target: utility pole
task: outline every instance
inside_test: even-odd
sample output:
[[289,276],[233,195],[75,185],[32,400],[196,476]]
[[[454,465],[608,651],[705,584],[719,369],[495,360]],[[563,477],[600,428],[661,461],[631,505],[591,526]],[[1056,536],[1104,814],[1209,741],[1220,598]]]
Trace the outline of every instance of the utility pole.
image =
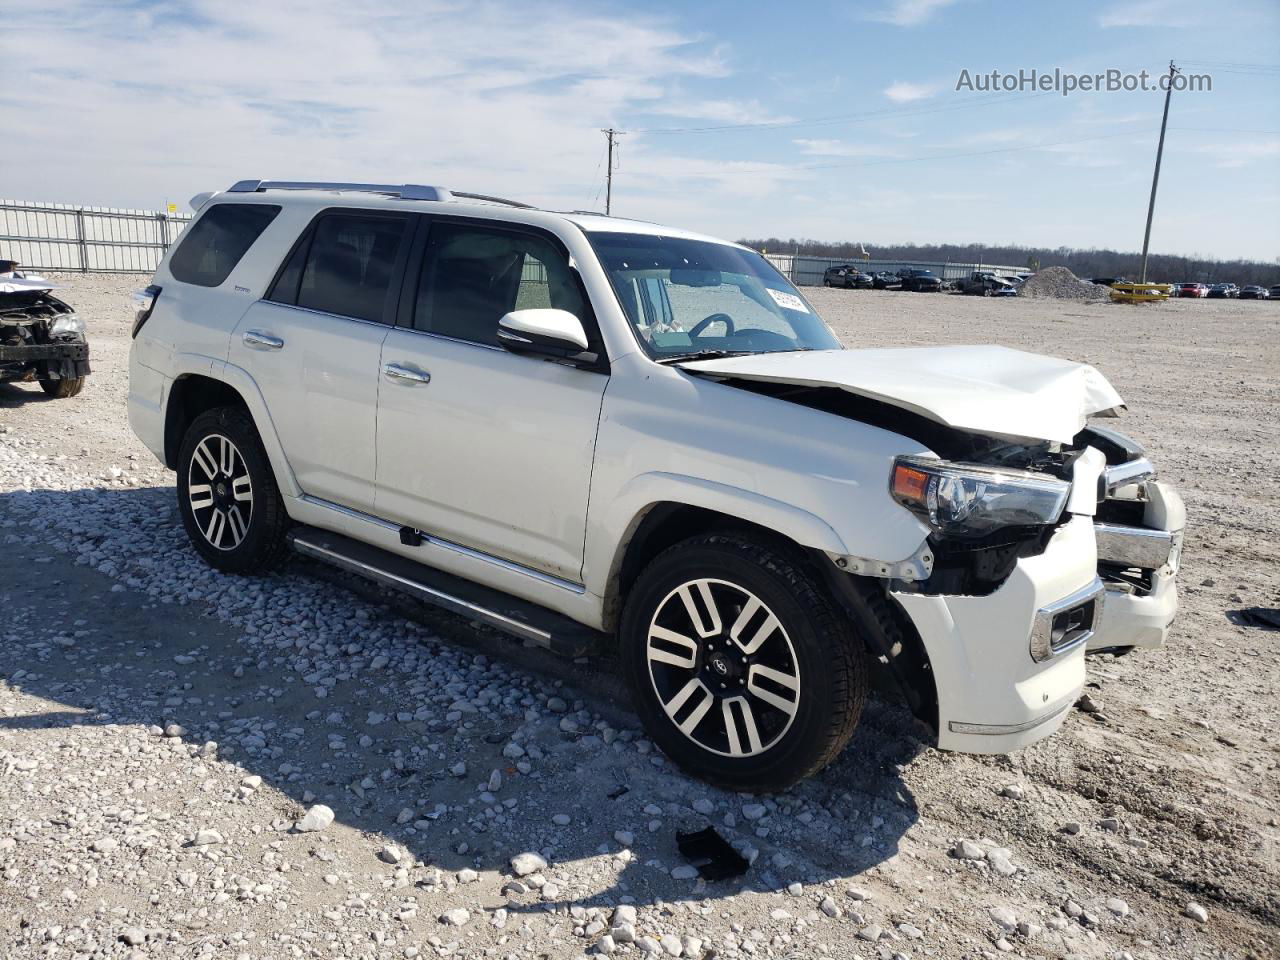
[[1144,237],[1142,253],[1140,283],[1146,283],[1149,245],[1155,203],[1172,90],[1174,85],[1174,78],[1179,72],[1172,60],[1169,66],[1168,82],[1154,170]]
[[624,132],[611,128],[607,128],[602,130],[607,139],[607,161],[606,184],[606,215],[610,215],[611,209],[612,180],[614,168],[614,158],[615,138]]

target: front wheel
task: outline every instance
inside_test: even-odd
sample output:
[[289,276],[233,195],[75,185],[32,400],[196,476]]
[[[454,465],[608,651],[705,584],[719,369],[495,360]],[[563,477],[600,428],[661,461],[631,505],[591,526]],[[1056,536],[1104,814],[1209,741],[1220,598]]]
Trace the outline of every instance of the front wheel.
[[196,418],[186,433],[179,454],[177,469],[177,494],[184,527],[196,551],[213,567],[232,573],[264,572],[278,566],[286,556],[289,520],[270,464],[254,424],[246,412],[233,406],[209,410]]
[[866,669],[862,646],[849,621],[798,558],[756,539],[730,534],[714,534],[689,539],[660,554],[639,576],[624,607],[620,632],[621,658],[641,719],[651,737],[673,761],[694,776],[731,789],[761,792],[782,790],[821,769],[839,753],[854,731],[866,696]]
[[66,399],[77,395],[82,391],[85,381],[84,376],[74,378],[40,379],[39,384],[45,394],[55,399]]

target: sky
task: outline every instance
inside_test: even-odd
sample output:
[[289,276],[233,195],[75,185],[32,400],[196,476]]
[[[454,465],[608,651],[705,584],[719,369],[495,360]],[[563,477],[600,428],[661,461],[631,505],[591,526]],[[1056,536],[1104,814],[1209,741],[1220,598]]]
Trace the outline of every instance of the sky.
[[515,198],[551,209],[604,209],[605,127],[620,129],[612,212],[730,238],[778,236],[875,243],[939,242],[1140,249],[1164,95],[1158,91],[982,91],[974,78],[1000,72],[1161,74],[1172,58],[1187,74],[1208,75],[1211,89],[1173,93],[1151,245],[1156,253],[1280,260],[1280,4],[1273,0],[1104,0],[1061,3],[984,0],[870,0],[864,3],[596,2],[497,3],[431,0],[399,5],[351,0],[293,2],[0,0],[0,131],[0,197],[152,209],[246,178],[424,183]]

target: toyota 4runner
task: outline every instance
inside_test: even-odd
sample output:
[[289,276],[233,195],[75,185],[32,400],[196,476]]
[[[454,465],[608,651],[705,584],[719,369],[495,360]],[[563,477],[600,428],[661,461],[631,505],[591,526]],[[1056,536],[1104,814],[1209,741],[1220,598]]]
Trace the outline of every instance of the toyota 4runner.
[[666,753],[692,774],[738,789],[780,790],[829,763],[854,732],[873,670],[888,670],[941,749],[1008,752],[1056,731],[1085,681],[1085,649],[1161,645],[1174,614],[1183,506],[1133,441],[1086,421],[1120,410],[1123,400],[1093,367],[993,346],[844,350],[801,293],[755,251],[677,229],[584,213],[558,213],[435,187],[247,181],[192,199],[198,214],[139,297],[130,362],[129,416],[136,435],[177,474],[178,509],[195,550],[217,569],[242,573],[270,570],[292,550],[379,581],[567,654],[613,644],[645,727]]

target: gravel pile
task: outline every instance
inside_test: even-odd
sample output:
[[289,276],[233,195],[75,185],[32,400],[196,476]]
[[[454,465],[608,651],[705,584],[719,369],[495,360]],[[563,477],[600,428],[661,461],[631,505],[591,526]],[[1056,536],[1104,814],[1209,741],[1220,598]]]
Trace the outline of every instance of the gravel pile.
[[1018,295],[1031,298],[1058,299],[1085,301],[1101,301],[1109,299],[1109,289],[1078,278],[1067,268],[1062,266],[1051,266],[1038,271],[1026,280],[1019,289]]

